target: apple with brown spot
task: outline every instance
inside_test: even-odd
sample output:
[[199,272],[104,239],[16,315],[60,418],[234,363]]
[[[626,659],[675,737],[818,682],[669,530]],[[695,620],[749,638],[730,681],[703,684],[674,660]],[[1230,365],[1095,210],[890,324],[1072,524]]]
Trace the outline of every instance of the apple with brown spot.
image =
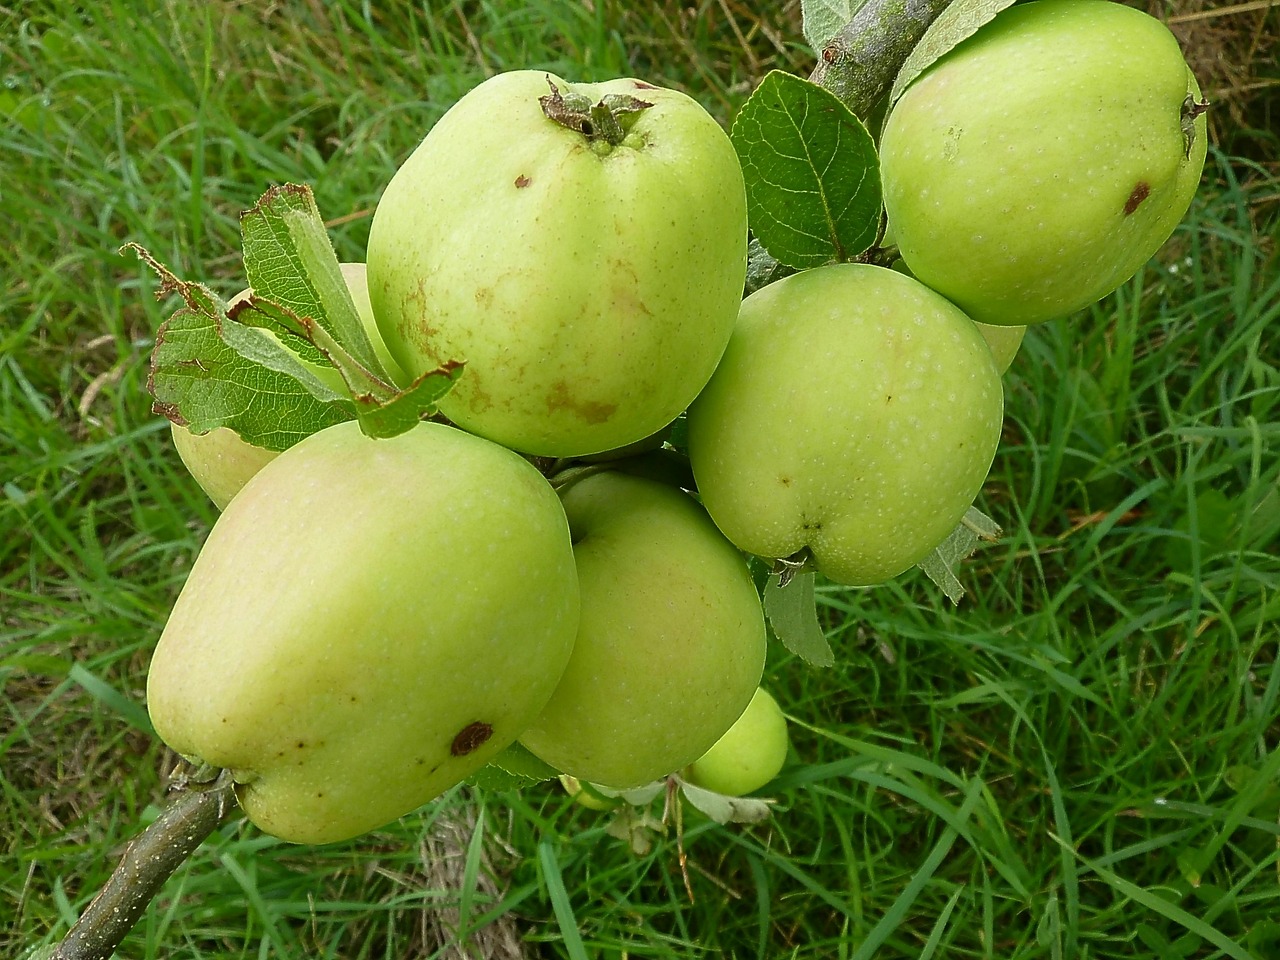
[[1038,0],[1006,9],[914,80],[889,113],[880,146],[884,202],[902,256],[915,276],[956,303],[976,321],[994,324],[1031,325],[1066,315],[1111,293],[1152,257],[1182,219],[1195,192],[1206,156],[1205,104],[1175,38],[1161,22],[1137,9],[1107,0]]

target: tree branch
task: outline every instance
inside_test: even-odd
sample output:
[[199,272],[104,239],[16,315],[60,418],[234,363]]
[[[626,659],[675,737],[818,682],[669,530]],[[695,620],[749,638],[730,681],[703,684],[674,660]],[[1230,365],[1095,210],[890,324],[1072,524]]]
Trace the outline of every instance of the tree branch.
[[111,877],[51,955],[51,960],[108,960],[168,878],[236,807],[232,781],[226,771],[218,771],[215,778],[201,782],[190,780],[179,786],[160,816],[131,842]]
[[810,79],[838,96],[855,115],[864,119],[888,92],[899,70],[928,27],[949,4],[951,0],[868,0],[822,51]]

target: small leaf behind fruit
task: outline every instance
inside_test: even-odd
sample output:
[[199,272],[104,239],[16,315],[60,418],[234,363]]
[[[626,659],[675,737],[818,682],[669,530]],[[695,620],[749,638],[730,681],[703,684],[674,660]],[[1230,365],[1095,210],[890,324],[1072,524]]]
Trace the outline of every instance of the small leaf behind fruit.
[[256,295],[281,305],[296,317],[313,319],[364,368],[390,383],[390,377],[378,360],[358,314],[309,186],[288,184],[269,189],[254,207],[240,215],[245,273]]
[[1003,534],[1000,526],[972,505],[955,529],[929,556],[917,564],[954,604],[958,604],[965,594],[965,590],[953,571],[959,564],[974,553],[980,540],[994,541]]
[[538,780],[511,773],[492,763],[483,766],[466,778],[465,782],[484,791],[499,792],[506,792],[519,790],[535,784]]
[[492,758],[491,765],[496,766],[510,774],[532,781],[544,781],[557,778],[561,772],[539,758],[518,742],[513,742]]
[[851,260],[876,240],[881,204],[880,178],[875,147],[866,128],[835,95],[802,78],[777,70],[770,72],[739,111],[730,134],[743,167],[747,193],[749,227],[766,251],[783,265],[800,270],[829,262]]
[[750,294],[779,279],[797,272],[780,263],[765,249],[758,239],[752,238],[748,247],[748,262],[745,286],[746,293]]
[[976,32],[981,27],[992,20],[999,12],[1013,4],[1014,0],[953,0],[928,28],[899,71],[891,90],[889,102],[890,108],[910,84],[934,63]]
[[780,575],[776,573],[770,575],[763,594],[763,603],[766,616],[775,634],[788,650],[813,666],[828,667],[834,665],[834,654],[818,620],[814,590],[816,574],[812,572],[800,572],[791,577],[786,584],[782,585]]
[[719,824],[759,822],[768,818],[771,814],[771,801],[760,798],[750,798],[732,797],[713,792],[686,782],[681,782],[681,789],[685,797],[694,807]]
[[806,40],[815,54],[819,54],[853,17],[867,0],[802,0],[802,30]]

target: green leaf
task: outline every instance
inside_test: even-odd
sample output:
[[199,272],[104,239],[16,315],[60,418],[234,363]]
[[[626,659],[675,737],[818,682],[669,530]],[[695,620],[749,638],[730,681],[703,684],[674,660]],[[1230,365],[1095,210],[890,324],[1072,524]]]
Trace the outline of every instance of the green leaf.
[[510,774],[531,781],[544,781],[557,778],[560,772],[539,758],[518,742],[513,742],[491,760],[490,764],[499,768]]
[[412,384],[385,402],[371,395],[357,395],[356,400],[356,411],[362,431],[370,437],[387,438],[407,431],[423,418],[435,412],[438,401],[451,389],[463,372],[464,363],[450,361],[436,369],[423,374]]
[[499,792],[508,792],[526,788],[534,784],[537,780],[511,773],[491,763],[480,768],[470,776],[466,778],[465,782],[484,791]]
[[802,28],[805,39],[815,54],[819,54],[852,18],[861,7],[865,4],[866,0],[802,0]]
[[802,78],[777,70],[770,72],[739,111],[730,133],[744,170],[747,193],[749,226],[766,251],[785,266],[801,269],[854,258],[875,242],[881,208],[881,193],[878,160],[872,138],[865,127],[835,95]]
[[907,58],[894,81],[889,98],[890,107],[913,81],[938,60],[971,36],[981,27],[992,20],[1002,10],[1012,5],[1015,0],[953,0],[926,30],[920,41]]
[[378,360],[358,314],[310,187],[288,183],[268,190],[254,207],[240,215],[245,272],[255,295],[280,305],[295,317],[312,319],[365,369],[389,384],[390,376]]
[[758,239],[751,238],[748,248],[748,262],[745,286],[746,293],[750,294],[777,280],[797,272],[780,263],[765,249]]
[[[298,381],[314,398],[326,403],[349,400],[349,395],[338,372],[314,346],[289,333],[281,320],[288,312],[272,302],[253,297],[229,309],[223,321],[214,318],[220,338],[243,358]],[[292,347],[304,344],[321,360],[318,364],[309,364]],[[283,336],[275,334],[276,329],[286,330]]]
[[994,541],[1003,534],[998,524],[974,507],[970,507],[953,532],[921,562],[917,564],[954,604],[958,604],[965,594],[965,590],[954,572],[956,567],[975,552],[980,540]]
[[682,781],[681,790],[690,804],[717,823],[724,825],[730,823],[753,823],[769,819],[772,801],[760,798],[750,798],[732,797],[714,792]]
[[177,292],[185,302],[159,329],[151,359],[149,383],[155,412],[200,434],[224,425],[239,434],[246,442],[272,450],[283,450],[324,427],[356,417],[353,404],[321,381],[270,332],[231,321],[224,302],[202,285],[180,280],[137,244],[126,244],[161,276],[160,297]]
[[771,574],[762,595],[765,613],[775,634],[788,650],[813,666],[828,667],[834,665],[834,654],[818,620],[814,589],[816,574],[811,572],[801,572],[796,574],[784,585],[779,574]]

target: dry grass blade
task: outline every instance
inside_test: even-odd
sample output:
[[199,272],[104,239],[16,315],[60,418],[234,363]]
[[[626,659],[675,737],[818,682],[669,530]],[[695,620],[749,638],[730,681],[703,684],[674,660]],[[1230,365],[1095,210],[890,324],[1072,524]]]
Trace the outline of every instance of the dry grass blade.
[[[1208,0],[1148,0],[1144,9],[1165,21],[1182,45],[1191,68],[1209,99],[1217,106],[1210,114],[1211,133],[1215,143],[1223,144],[1228,131],[1273,131],[1276,101],[1280,93],[1280,71],[1277,67],[1277,56],[1280,52],[1280,2],[1276,0],[1253,0],[1224,6]],[[1264,146],[1258,159],[1275,161],[1275,142]]]
[[[426,888],[438,892],[442,900],[422,912],[423,956],[449,960],[527,960],[529,956],[513,914],[505,913],[492,923],[459,936],[463,920],[458,900],[466,883],[468,847],[477,827],[479,808],[472,800],[451,805],[435,822],[420,846]],[[503,880],[497,868],[508,855],[502,845],[486,832],[475,883],[480,905],[497,901],[503,894]]]

